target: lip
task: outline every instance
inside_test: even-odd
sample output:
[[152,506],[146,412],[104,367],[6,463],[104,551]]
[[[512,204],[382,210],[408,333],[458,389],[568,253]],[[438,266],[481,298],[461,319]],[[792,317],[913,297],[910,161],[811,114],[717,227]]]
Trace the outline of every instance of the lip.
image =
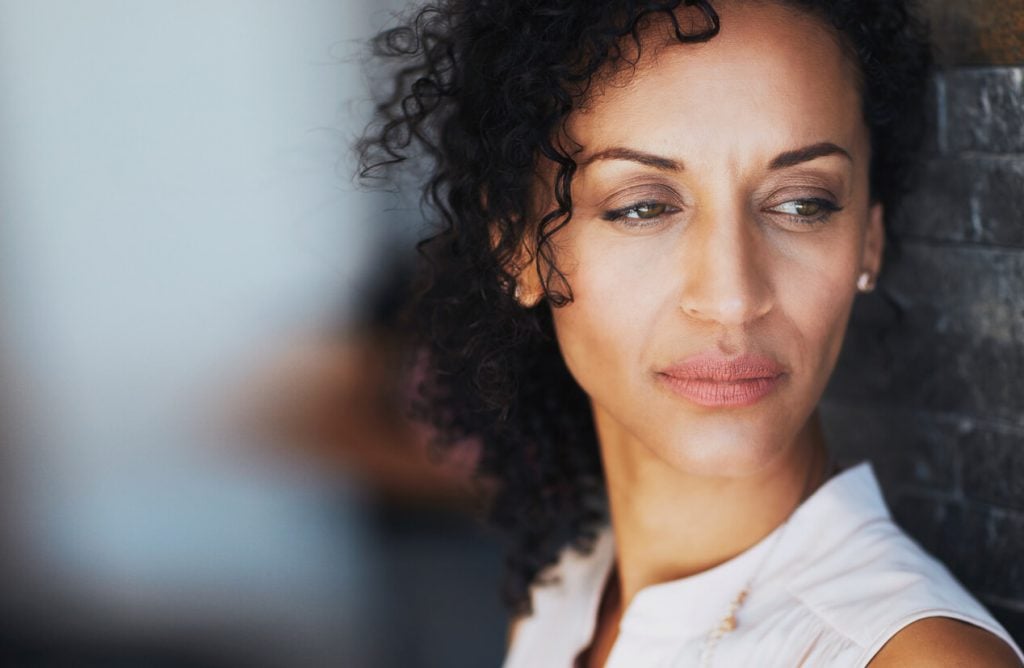
[[753,353],[747,353],[736,356],[724,356],[717,352],[706,352],[685,359],[657,371],[657,379],[673,393],[700,406],[714,408],[742,407],[752,405],[771,394],[781,383],[787,374],[785,368],[771,357]]

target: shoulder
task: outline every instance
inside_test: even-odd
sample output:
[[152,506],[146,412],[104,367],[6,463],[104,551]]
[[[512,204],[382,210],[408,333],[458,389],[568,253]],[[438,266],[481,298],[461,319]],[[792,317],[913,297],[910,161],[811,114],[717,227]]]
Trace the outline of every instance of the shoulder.
[[789,591],[819,618],[858,649],[859,659],[856,665],[877,667],[910,666],[1021,666],[1007,633],[984,606],[956,579],[942,563],[929,554],[889,519],[885,518],[866,524],[848,536],[841,547],[835,546],[815,563],[808,563],[790,584]]
[[905,666],[984,666],[994,668],[1021,668],[1022,664],[1011,647],[1002,639],[994,634],[979,627],[959,620],[943,617],[928,617],[909,624],[894,635],[872,659],[868,665],[872,668],[897,668]]

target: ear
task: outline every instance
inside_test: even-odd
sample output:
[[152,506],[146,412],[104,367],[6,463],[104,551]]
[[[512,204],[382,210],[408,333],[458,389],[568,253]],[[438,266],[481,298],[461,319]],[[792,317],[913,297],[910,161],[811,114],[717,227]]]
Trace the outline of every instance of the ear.
[[516,300],[525,308],[530,308],[537,305],[545,295],[539,274],[536,259],[531,259],[527,264],[516,276]]
[[882,204],[876,202],[870,206],[868,224],[865,236],[861,261],[861,271],[869,272],[872,282],[876,281],[881,270],[885,241],[884,214],[884,208]]
[[[503,269],[514,279],[515,284],[510,287],[517,302],[525,308],[533,307],[540,301],[544,293],[538,270],[535,251],[527,233],[519,244],[515,252],[505,265]],[[492,249],[496,249],[499,245],[501,233],[493,223],[490,227],[490,236]]]

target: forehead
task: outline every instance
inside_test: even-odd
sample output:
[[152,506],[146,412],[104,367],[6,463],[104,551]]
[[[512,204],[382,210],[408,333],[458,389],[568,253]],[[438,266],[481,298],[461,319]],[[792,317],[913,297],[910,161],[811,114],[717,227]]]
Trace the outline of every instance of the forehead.
[[673,35],[668,20],[657,20],[643,29],[641,55],[635,67],[625,65],[597,80],[587,100],[570,118],[566,128],[585,152],[620,143],[654,152],[705,153],[709,150],[743,155],[827,140],[854,146],[866,140],[857,70],[835,30],[818,17],[774,2],[735,1],[715,4],[721,18],[721,33],[704,43],[680,44]]

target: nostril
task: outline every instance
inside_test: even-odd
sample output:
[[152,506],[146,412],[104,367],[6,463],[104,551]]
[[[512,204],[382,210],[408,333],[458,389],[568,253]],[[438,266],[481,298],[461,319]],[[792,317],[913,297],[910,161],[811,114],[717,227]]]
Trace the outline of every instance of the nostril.
[[773,303],[768,294],[747,294],[738,296],[697,299],[690,297],[680,301],[679,306],[682,312],[688,317],[698,320],[730,325],[743,325],[757,320],[768,314],[772,309]]

